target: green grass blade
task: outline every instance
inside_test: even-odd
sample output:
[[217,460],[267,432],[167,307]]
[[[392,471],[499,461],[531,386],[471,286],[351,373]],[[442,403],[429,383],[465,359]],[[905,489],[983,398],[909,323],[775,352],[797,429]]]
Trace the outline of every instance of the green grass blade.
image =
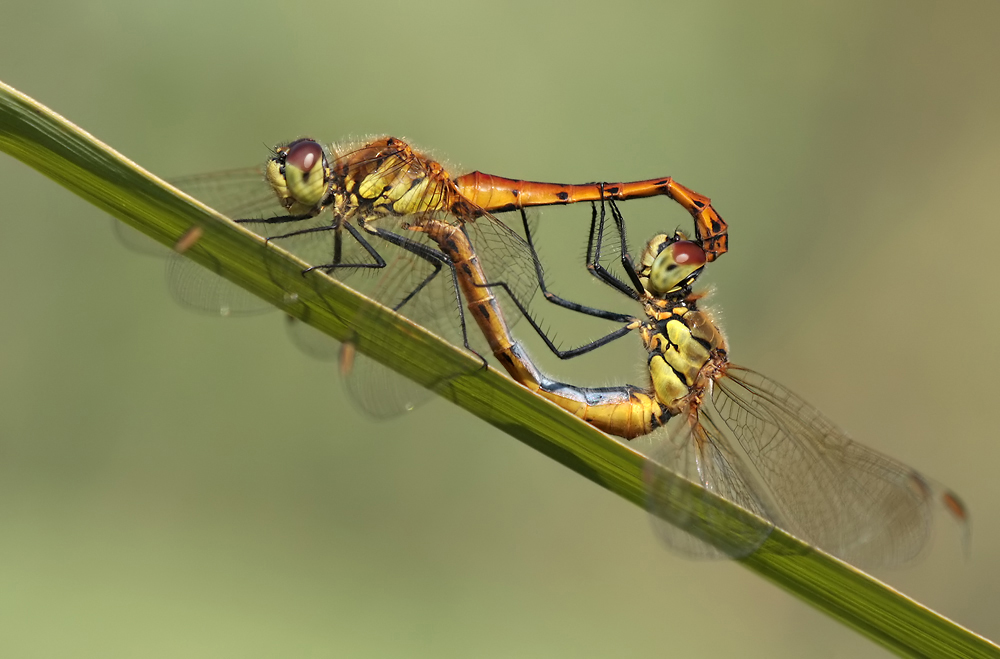
[[[192,227],[200,227],[204,235],[186,255],[285,311],[340,340],[351,339],[360,351],[380,360],[594,482],[636,504],[645,507],[644,457],[531,393],[495,371],[480,371],[478,360],[323,275],[301,277],[302,263],[182,194],[45,107],[0,82],[0,148],[99,207],[164,244],[172,245]],[[781,531],[775,531],[758,551],[741,561],[745,566],[899,654],[907,656],[1000,657],[999,647],[924,607],[869,576],[818,551]],[[740,509],[682,480],[676,490],[692,494],[669,502],[677,515],[696,514],[690,501],[710,502],[714,513],[695,530],[711,542],[726,544],[726,539],[760,522]],[[351,318],[363,318],[365,325],[351,325]],[[469,374],[449,379],[455,371]]]

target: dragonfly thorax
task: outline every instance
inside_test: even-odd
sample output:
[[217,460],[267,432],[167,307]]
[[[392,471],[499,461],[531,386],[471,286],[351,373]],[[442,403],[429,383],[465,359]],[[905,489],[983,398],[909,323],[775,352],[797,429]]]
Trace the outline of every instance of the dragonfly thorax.
[[660,403],[674,416],[687,408],[690,397],[699,398],[711,379],[725,363],[727,349],[725,339],[707,312],[695,309],[692,302],[690,306],[682,305],[670,307],[648,304],[647,312],[650,319],[640,330],[642,339],[649,354],[648,362],[653,388]]
[[344,194],[346,207],[357,207],[374,216],[401,216],[435,212],[449,213],[462,220],[470,220],[482,214],[475,205],[464,199],[444,166],[414,149],[398,138],[386,137],[358,147],[344,147],[342,156],[336,158],[333,172]]

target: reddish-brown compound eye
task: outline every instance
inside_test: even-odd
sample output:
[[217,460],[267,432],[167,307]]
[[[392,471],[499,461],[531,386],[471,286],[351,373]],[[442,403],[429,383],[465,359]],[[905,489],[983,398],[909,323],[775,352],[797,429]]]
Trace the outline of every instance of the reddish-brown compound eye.
[[689,241],[678,241],[670,245],[673,259],[676,264],[695,267],[699,267],[705,264],[707,260],[707,255],[703,248],[696,243]]
[[305,173],[310,172],[323,159],[323,152],[322,148],[316,141],[308,139],[303,139],[290,144],[286,159],[286,165],[290,165]]
[[690,285],[707,261],[707,255],[701,246],[693,242],[685,240],[676,240],[662,249],[651,264],[648,276],[648,291],[654,295],[664,295],[680,289],[680,287]]

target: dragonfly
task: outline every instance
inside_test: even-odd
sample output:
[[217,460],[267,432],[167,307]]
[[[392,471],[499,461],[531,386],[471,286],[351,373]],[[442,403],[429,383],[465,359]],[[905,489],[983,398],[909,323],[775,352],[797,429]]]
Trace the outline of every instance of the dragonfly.
[[[545,375],[511,334],[493,289],[503,289],[517,307],[520,303],[506,281],[491,281],[476,265],[474,246],[451,228],[434,227],[440,235],[452,231],[448,240],[439,243],[456,265],[469,309],[500,363],[517,382],[604,431],[627,439],[650,436],[649,502],[655,520],[671,518],[675,524],[656,524],[666,544],[685,554],[698,557],[744,556],[761,546],[775,524],[847,562],[869,568],[899,565],[915,558],[927,544],[934,513],[940,506],[964,526],[968,538],[968,509],[957,494],[898,461],[858,443],[793,392],[761,374],[729,362],[729,346],[709,310],[700,307],[701,295],[692,289],[710,259],[702,244],[678,232],[653,236],[636,262],[629,262],[634,289],[606,271],[601,275],[608,284],[643,305],[643,316],[628,316],[568,302],[546,290],[540,266],[536,274],[547,299],[582,313],[625,323],[620,329],[578,348],[560,351],[522,305],[518,309],[557,357],[568,358],[583,354],[634,331],[638,333],[648,354],[648,384],[590,388],[559,382]],[[661,477],[664,467],[770,522],[716,547],[682,527],[692,521],[680,519],[667,507],[680,493],[677,479]],[[593,212],[587,257],[589,270],[599,271],[606,217],[601,203],[601,213]],[[614,202],[608,202],[616,227],[624,227],[622,216]],[[713,506],[695,506],[696,514],[713,515]],[[526,224],[527,242],[535,249]]]
[[[537,268],[529,245],[493,214],[529,207],[571,204],[605,198],[624,200],[662,195],[672,199],[690,213],[712,260],[728,250],[727,225],[707,198],[667,177],[620,183],[559,184],[518,180],[478,172],[453,177],[446,167],[397,137],[383,137],[360,143],[327,146],[307,137],[274,147],[264,166],[175,179],[177,186],[311,264],[303,274],[318,270],[341,279],[365,294],[457,344],[470,348],[453,263],[423,232],[411,230],[433,220],[461,227],[473,241],[490,278],[508,281],[522,304],[528,304],[538,287],[532,275]],[[172,293],[185,306],[210,313],[241,315],[270,309],[267,304],[185,259],[172,259],[167,276]],[[375,362],[361,356],[347,377],[348,389],[363,409],[376,416],[389,416],[411,408],[430,394],[401,383],[383,386],[396,377]],[[293,339],[307,354],[326,359],[338,355],[344,363],[352,353],[333,349],[306,326],[293,324]],[[385,391],[402,389],[400,396],[385,396]]]

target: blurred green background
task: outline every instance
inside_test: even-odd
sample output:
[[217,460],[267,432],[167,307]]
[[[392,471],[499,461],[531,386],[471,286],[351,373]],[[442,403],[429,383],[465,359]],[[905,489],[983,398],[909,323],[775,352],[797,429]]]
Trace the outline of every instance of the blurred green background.
[[[995,3],[825,2],[546,3],[124,2],[9,4],[0,27],[0,79],[37,98],[154,172],[166,176],[260,163],[272,143],[305,134],[328,141],[379,133],[406,137],[461,170],[563,182],[671,176],[712,198],[731,226],[731,252],[707,273],[735,361],[762,371],[800,393],[859,439],[947,483],[965,497],[975,521],[971,558],[964,560],[955,526],[943,518],[925,560],[879,577],[987,637],[1000,638],[1000,493],[996,371],[1000,368],[1000,220],[992,197],[1000,167],[1000,10]],[[884,651],[734,563],[688,562],[660,548],[640,511],[442,400],[388,423],[371,422],[348,403],[332,365],[310,361],[286,341],[277,316],[222,321],[184,312],[166,293],[162,263],[126,251],[113,236],[106,215],[6,155],[0,158],[0,292],[8,308],[0,328],[0,654],[21,657],[329,657],[882,656]],[[554,284],[577,297],[603,294],[581,269],[586,209],[542,214],[540,241]],[[642,359],[633,341],[572,365],[542,361],[557,375],[598,385],[638,380]],[[634,244],[658,229],[690,226],[685,214],[655,200],[635,204]],[[568,342],[599,330],[554,313],[547,318]]]

